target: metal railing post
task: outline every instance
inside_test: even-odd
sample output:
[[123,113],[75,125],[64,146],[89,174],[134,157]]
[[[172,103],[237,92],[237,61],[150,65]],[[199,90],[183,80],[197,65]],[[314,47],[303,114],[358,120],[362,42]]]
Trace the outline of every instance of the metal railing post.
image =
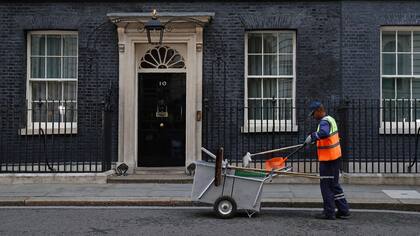
[[342,152],[342,157],[341,168],[343,172],[349,172],[349,150],[350,142],[348,130],[348,109],[350,101],[348,100],[340,100],[340,103],[338,108],[339,122],[338,127],[339,125],[339,130],[340,140]]
[[112,155],[112,108],[111,103],[107,98],[106,100],[103,104],[103,108],[102,112],[103,116],[102,130],[103,140],[103,148],[102,171],[106,171],[111,169]]

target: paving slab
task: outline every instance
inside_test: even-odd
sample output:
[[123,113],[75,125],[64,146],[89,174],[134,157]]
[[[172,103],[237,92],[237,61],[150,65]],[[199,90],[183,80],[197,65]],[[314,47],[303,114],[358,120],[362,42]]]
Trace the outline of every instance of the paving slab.
[[387,189],[382,191],[387,195],[392,198],[401,199],[420,199],[420,194],[418,191],[414,190],[391,190]]

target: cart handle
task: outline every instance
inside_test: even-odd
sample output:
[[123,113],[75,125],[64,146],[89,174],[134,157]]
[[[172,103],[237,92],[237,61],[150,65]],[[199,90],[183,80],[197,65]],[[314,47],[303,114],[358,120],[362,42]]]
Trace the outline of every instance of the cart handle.
[[210,152],[210,151],[203,147],[201,147],[201,150],[208,155],[214,159],[216,159],[216,155]]

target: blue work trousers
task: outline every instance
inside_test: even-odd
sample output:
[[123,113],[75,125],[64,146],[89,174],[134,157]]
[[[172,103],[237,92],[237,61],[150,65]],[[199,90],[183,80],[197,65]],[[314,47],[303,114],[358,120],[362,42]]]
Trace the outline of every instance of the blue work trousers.
[[349,212],[349,207],[344,194],[343,190],[339,183],[339,179],[340,159],[332,161],[321,161],[319,166],[320,176],[332,176],[335,178],[324,178],[320,180],[320,186],[323,199],[324,214],[328,216],[335,216],[335,208],[337,207],[339,213],[346,214]]

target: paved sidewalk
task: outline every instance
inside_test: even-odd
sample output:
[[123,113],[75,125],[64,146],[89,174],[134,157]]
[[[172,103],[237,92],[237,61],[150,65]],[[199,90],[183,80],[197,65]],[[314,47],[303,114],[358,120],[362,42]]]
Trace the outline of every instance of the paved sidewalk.
[[[185,206],[198,205],[191,202],[190,196],[192,184],[19,184],[13,185],[0,185],[0,205],[7,206],[92,206],[116,205],[121,206],[133,205],[168,206]],[[352,208],[366,208],[420,211],[420,186],[390,186],[354,185],[343,185],[346,196]],[[321,196],[318,184],[264,184],[262,205],[266,207],[321,207]],[[392,190],[387,192],[391,195],[386,194],[383,190]],[[403,190],[401,192],[394,190]]]

